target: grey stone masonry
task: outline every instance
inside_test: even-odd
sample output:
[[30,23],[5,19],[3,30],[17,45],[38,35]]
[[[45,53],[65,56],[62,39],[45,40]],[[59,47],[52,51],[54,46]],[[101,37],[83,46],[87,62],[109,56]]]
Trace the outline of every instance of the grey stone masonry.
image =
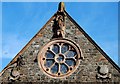
[[[86,37],[83,32],[82,33],[77,25],[71,20],[67,14],[66,15],[65,19],[66,27],[66,31],[65,29],[66,35],[65,33],[65,38],[69,39],[75,42],[80,47],[82,55],[83,55],[84,59],[80,59],[80,63],[78,67],[74,73],[67,77],[58,79],[52,78],[44,74],[38,64],[38,58],[37,60],[38,54],[44,45],[51,41],[53,34],[52,27],[54,23],[54,15],[48,22],[38,33],[30,42],[24,49],[24,51],[20,51],[22,52],[15,58],[20,59],[15,63],[9,64],[2,72],[0,78],[1,82],[41,82],[49,82],[51,83],[56,82],[60,83],[79,82],[119,82],[120,80],[120,74],[116,68],[105,58],[92,42],[89,41],[89,38]],[[11,60],[14,61],[14,60],[15,59]],[[105,74],[107,75],[102,75]]]

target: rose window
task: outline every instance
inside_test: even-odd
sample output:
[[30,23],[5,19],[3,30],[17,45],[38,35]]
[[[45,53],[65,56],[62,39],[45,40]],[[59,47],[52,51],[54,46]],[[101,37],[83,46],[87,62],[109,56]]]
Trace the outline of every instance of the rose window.
[[78,66],[79,64],[79,59],[81,55],[80,56],[80,51],[78,46],[73,42],[69,40],[65,39],[57,39],[52,41],[51,41],[43,47],[41,51],[39,52],[38,57],[38,62],[41,68],[45,74],[54,78],[59,78],[68,76],[74,72]]

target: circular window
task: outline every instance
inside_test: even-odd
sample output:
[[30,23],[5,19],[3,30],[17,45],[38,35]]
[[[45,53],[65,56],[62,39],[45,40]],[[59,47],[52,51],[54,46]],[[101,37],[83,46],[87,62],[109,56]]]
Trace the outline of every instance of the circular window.
[[46,44],[39,53],[38,56],[38,62],[41,68],[45,74],[54,78],[62,78],[68,76],[74,72],[78,66],[79,64],[79,59],[81,55],[80,56],[80,51],[78,46],[73,42],[71,40],[63,39],[57,39],[53,40]]

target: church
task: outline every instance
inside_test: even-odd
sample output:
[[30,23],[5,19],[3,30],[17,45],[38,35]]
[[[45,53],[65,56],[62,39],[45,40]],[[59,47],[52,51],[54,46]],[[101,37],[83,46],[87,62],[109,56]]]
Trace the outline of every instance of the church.
[[60,2],[58,6],[58,10],[38,32],[27,44],[12,60],[0,73],[0,83],[8,83],[12,82],[21,83],[28,83],[26,82],[35,83],[48,83],[52,84],[56,83],[61,84],[78,83],[84,83],[82,82],[88,83],[92,82],[93,83],[102,83],[104,82],[110,84],[110,83],[114,83],[119,84],[120,82],[120,67],[116,64],[114,62],[95,42],[77,23],[67,12],[65,6],[64,2]]

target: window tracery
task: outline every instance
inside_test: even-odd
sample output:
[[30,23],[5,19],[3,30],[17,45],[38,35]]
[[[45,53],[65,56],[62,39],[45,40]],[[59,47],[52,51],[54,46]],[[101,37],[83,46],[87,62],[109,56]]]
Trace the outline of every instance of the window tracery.
[[60,39],[56,39],[47,43],[42,49],[39,53],[38,56],[38,62],[44,73],[54,78],[58,78],[65,77],[71,74],[75,71],[79,64],[79,58],[82,57],[78,46],[73,42],[71,40],[65,39],[61,38],[63,39],[58,38]]

